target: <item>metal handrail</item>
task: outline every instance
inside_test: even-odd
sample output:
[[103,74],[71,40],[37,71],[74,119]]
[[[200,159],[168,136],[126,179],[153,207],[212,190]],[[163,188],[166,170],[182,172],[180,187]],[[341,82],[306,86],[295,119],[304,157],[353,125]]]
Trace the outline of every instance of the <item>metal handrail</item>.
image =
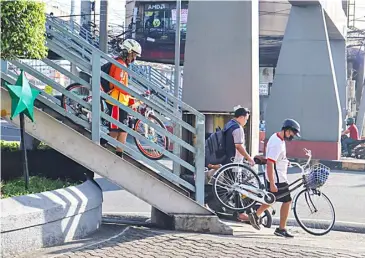
[[[98,49],[91,45],[86,45],[83,41],[79,39],[71,33],[68,32],[68,31],[57,24],[55,24],[51,25],[65,34],[68,34],[68,38],[69,37],[77,43],[83,45],[91,52],[95,52],[99,54],[101,58],[105,59],[107,61],[105,62],[110,62],[125,71],[132,77],[136,77],[142,83],[147,86],[151,89],[163,95],[166,95],[166,91],[165,91],[156,83],[149,81],[145,78],[137,75],[137,73],[128,68],[123,66],[118,62]],[[194,115],[203,116],[203,115],[196,110],[191,107],[174,96],[170,94],[167,94],[169,95],[165,97],[168,97],[171,102],[175,103],[183,109]],[[87,69],[87,72],[91,72],[91,70]]]
[[[54,52],[59,55],[67,59],[70,59],[66,56],[71,54],[68,52],[66,53],[60,48],[66,45],[69,49],[75,51],[69,51],[76,55],[80,56],[76,63],[78,66],[82,63],[81,68],[87,66],[91,59],[91,53],[90,49],[80,47],[80,42],[84,42],[84,39],[80,38],[76,35],[72,35],[79,39],[76,41],[72,38],[66,36],[64,31],[57,30],[58,27],[51,25],[52,29],[47,33],[51,36],[47,43],[48,45],[53,46]],[[153,83],[158,84],[162,83],[158,80],[154,80],[154,78],[145,74],[143,67],[141,70],[139,66],[134,65],[130,67],[130,68],[145,78]],[[167,103],[173,108],[173,103],[170,101],[166,101],[166,98],[163,98],[161,94],[155,95]],[[166,95],[166,92],[172,96],[171,87],[164,86],[164,91]],[[147,86],[142,83],[138,82],[133,78],[132,79],[133,81],[138,83],[141,86],[149,90]],[[181,100],[181,91],[179,99]],[[149,70],[153,71],[152,69]]]
[[[47,27],[48,29],[50,24],[49,21],[60,24],[63,26],[67,26],[72,32],[75,31],[79,37],[85,40],[92,45],[98,47],[99,43],[94,37],[94,36],[91,32],[72,20],[66,21],[56,17],[53,17],[49,15],[47,15]],[[139,65],[135,65],[135,67],[141,71],[141,72],[144,71],[144,75],[146,78],[150,78],[152,76],[159,77],[158,81],[160,84],[163,80],[167,82],[163,84],[169,85],[171,94],[173,94],[173,88],[174,82],[169,79],[156,69],[148,65],[148,69],[144,69]],[[85,34],[85,37],[80,36]],[[181,93],[179,97],[181,100]],[[109,47],[110,47],[110,43],[108,42]],[[142,65],[145,66],[147,65]]]
[[[98,145],[101,138],[110,140],[109,136],[102,132],[101,127],[101,118],[113,123],[138,139],[142,139],[151,147],[159,151],[176,163],[195,173],[197,178],[196,187],[194,187],[173,174],[171,170],[158,162],[150,160],[134,150],[129,150],[128,146],[112,140],[112,142],[131,153],[134,158],[142,160],[167,179],[175,183],[177,182],[196,192],[197,201],[203,204],[204,196],[204,160],[205,119],[204,115],[180,100],[163,90],[158,83],[149,81],[137,72],[125,67],[109,56],[93,46],[75,36],[60,25],[50,21],[51,26],[60,33],[91,53],[91,60],[89,61],[80,58],[71,52],[66,45],[58,44],[51,39],[48,40],[47,45],[51,50],[66,57],[71,63],[77,63],[79,67],[92,75],[91,84],[79,78],[78,82],[87,87],[91,86],[92,94],[92,103],[87,103],[63,88],[61,85],[46,76],[32,67],[17,60],[12,60],[11,63],[17,67],[70,98],[76,102],[80,103],[83,107],[91,113],[91,126],[80,125],[91,130],[92,140]],[[196,139],[196,144],[192,145],[161,127],[151,122],[150,120],[126,106],[113,99],[108,95],[100,91],[100,79],[101,77],[114,84],[128,93],[132,96],[148,105],[157,112],[160,116],[164,116],[194,134]],[[194,155],[195,163],[191,165],[180,157],[165,150],[153,142],[148,140],[127,126],[115,120],[108,115],[100,111],[100,99],[103,98],[111,102],[148,125],[161,135],[171,139],[171,141],[189,151]],[[175,103],[195,117],[195,128],[185,122],[170,106],[162,107],[167,103],[156,102],[143,96],[136,90],[132,87],[127,87],[101,71],[102,60],[112,63],[128,73],[131,77]],[[44,62],[71,79],[77,81],[74,75],[64,69],[57,64],[45,58]],[[60,111],[60,107],[55,103],[49,101],[44,104],[58,112]],[[61,114],[72,119],[73,115],[63,111]],[[41,99],[45,95],[43,92],[39,98]],[[57,35],[56,31],[52,31],[53,35]],[[132,80],[130,84],[136,84]]]

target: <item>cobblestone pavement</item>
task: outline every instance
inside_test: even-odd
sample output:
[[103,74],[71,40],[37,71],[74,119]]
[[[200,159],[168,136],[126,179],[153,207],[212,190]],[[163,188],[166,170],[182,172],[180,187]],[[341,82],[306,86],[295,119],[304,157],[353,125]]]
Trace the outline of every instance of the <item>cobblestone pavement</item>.
[[251,227],[241,227],[234,236],[221,236],[201,234],[183,233],[168,231],[153,230],[145,228],[129,227],[125,227],[123,231],[105,240],[85,245],[78,248],[65,251],[60,250],[43,255],[23,256],[24,257],[51,258],[93,258],[102,257],[107,258],[111,257],[120,258],[201,258],[207,257],[211,258],[240,258],[248,257],[252,258],[261,257],[270,258],[293,257],[297,258],[302,257],[310,258],[329,257],[329,258],[358,257],[365,258],[365,235],[333,232],[326,236],[322,237],[313,237],[302,232],[296,232],[296,238],[292,239],[285,239],[273,236],[273,229],[267,229],[259,232],[253,231]]

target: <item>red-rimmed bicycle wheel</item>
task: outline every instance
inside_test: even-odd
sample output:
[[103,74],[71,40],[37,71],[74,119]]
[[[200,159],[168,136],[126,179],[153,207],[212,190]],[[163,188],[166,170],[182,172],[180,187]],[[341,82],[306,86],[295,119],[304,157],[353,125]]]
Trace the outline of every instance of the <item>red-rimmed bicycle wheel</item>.
[[[89,120],[87,116],[85,116],[84,112],[81,111],[82,106],[78,103],[67,96],[63,94],[61,100],[61,106],[68,112],[72,113],[77,116],[85,120]],[[92,99],[92,95],[91,90],[84,86],[79,84],[80,83],[74,83],[66,87],[66,90],[78,97],[86,102],[90,103]],[[102,100],[101,103],[101,112],[104,112],[105,109]]]
[[[141,141],[135,137],[134,139],[135,143],[139,151],[146,157],[153,160],[159,160],[163,158],[164,154],[156,150],[148,144],[148,141],[152,141],[160,146],[165,149],[168,150],[169,143],[169,139],[165,136],[161,135],[142,121],[137,119],[134,126],[134,130],[138,133],[146,137],[146,141]],[[164,124],[155,116],[151,114],[148,118],[151,122],[157,124],[161,127],[167,130]]]

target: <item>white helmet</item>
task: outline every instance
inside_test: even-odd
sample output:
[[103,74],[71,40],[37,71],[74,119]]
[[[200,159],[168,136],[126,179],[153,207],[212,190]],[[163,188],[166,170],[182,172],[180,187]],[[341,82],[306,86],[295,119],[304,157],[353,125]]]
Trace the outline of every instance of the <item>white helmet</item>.
[[139,58],[141,56],[142,50],[141,46],[136,40],[132,39],[125,39],[121,45],[121,49],[125,49],[129,52],[127,53],[135,52]]

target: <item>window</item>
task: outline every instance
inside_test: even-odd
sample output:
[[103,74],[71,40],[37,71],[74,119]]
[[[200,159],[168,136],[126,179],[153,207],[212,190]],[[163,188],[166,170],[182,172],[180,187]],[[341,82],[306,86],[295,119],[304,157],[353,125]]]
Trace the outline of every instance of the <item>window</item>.
[[[157,33],[158,32],[164,34],[170,33],[174,33],[176,28],[176,3],[165,2],[167,3],[148,3],[144,4],[143,21],[143,28],[149,32],[153,32]],[[187,4],[183,3],[181,11],[181,31],[182,33],[186,32],[187,17],[188,13]]]

